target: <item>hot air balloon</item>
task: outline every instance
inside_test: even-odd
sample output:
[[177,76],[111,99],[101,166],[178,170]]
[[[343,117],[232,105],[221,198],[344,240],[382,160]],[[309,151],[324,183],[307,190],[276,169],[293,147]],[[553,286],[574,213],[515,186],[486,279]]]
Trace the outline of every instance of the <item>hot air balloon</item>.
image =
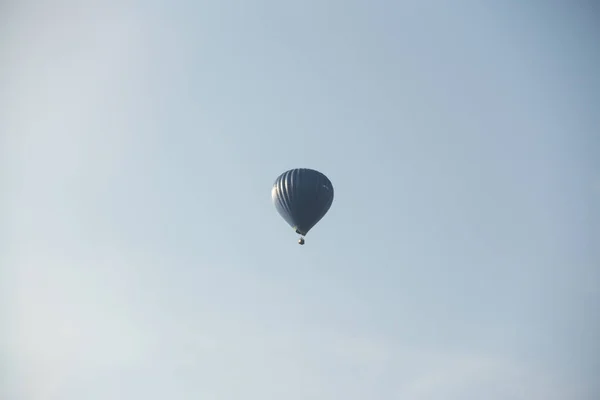
[[284,172],[275,180],[272,190],[272,200],[277,211],[286,222],[301,236],[298,242],[302,246],[305,242],[304,236],[325,216],[333,203],[334,191],[331,181],[321,172],[306,168],[296,168]]

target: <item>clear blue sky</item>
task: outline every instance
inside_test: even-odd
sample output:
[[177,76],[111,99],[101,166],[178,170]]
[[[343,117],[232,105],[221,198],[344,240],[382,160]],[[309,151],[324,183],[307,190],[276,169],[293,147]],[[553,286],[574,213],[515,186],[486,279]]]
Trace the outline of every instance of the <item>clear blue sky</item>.
[[[410,2],[337,0],[275,1],[66,1],[44,3],[25,1],[3,3],[0,18],[0,122],[2,171],[2,327],[0,335],[0,397],[9,400],[191,399],[210,400],[403,399],[418,400],[597,400],[600,396],[600,50],[600,8],[589,2],[496,1]],[[309,233],[304,247],[271,205],[271,184],[282,171],[297,167],[315,168],[329,175],[337,195],[329,214]]]

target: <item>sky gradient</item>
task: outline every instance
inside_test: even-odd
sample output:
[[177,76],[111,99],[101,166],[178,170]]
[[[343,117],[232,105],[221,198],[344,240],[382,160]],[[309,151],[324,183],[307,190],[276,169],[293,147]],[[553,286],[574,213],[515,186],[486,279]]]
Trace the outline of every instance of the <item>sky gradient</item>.
[[[1,255],[0,398],[13,400],[188,399],[213,400],[399,399],[422,400],[597,400],[600,396],[600,50],[600,8],[587,2],[419,2],[337,0],[275,1],[75,1],[33,2],[27,0],[0,5],[0,57]],[[331,178],[336,196],[331,210],[298,247],[297,238],[271,204],[271,186],[280,172],[297,167],[317,168]]]

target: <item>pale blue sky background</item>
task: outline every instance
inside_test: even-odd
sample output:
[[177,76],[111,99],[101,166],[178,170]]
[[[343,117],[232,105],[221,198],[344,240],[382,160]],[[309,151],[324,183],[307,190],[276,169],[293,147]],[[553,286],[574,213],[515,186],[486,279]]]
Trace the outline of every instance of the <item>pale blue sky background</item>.
[[[13,400],[180,399],[221,400],[389,399],[442,400],[597,400],[600,396],[600,133],[600,8],[591,2],[501,1],[410,2],[334,0],[278,1],[67,1],[3,3],[0,19],[0,124],[2,156],[2,329],[0,397]],[[337,194],[329,214],[309,234],[304,247],[271,205],[270,188],[279,173],[294,167],[316,168],[330,176]]]

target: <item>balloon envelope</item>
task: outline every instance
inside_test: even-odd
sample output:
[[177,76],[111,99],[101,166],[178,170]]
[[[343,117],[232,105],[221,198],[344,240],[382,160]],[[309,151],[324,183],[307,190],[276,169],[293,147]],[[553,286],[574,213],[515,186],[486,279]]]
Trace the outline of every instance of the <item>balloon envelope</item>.
[[298,234],[305,235],[324,217],[333,203],[334,191],[331,181],[321,172],[305,168],[299,168],[286,171],[279,176],[274,183],[272,190],[272,200],[277,211],[288,224],[293,227]]

